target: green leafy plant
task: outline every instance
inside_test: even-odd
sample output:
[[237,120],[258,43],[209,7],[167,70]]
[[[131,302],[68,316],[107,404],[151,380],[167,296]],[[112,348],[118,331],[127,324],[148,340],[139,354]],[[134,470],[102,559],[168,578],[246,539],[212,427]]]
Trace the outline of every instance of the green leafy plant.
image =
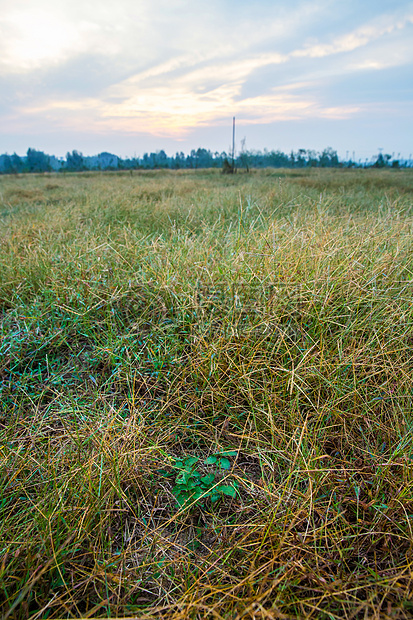
[[[175,466],[179,472],[176,478],[174,487],[172,491],[180,507],[186,507],[201,500],[211,499],[212,504],[216,502],[223,496],[235,497],[237,493],[237,482],[232,480],[230,484],[223,484],[218,480],[216,483],[216,475],[213,471],[203,474],[195,468],[200,459],[197,457],[192,456],[184,459],[176,459]],[[215,470],[229,470],[231,466],[228,456],[235,456],[237,451],[230,451],[223,453],[217,453],[208,457],[203,462],[204,465],[214,466]]]

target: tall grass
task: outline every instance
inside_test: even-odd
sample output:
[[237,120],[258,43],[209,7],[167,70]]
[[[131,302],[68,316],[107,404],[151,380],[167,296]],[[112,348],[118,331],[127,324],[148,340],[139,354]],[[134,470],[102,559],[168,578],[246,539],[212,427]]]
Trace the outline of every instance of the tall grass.
[[[1,431],[0,524],[0,599],[4,618],[140,617],[145,618],[412,618],[413,431],[412,392],[413,307],[412,292],[413,174],[409,171],[318,171],[264,171],[227,178],[215,172],[93,174],[8,177],[0,178]],[[199,457],[188,474],[215,475],[213,486],[233,489],[213,503],[207,493],[180,505],[175,487],[187,457]]]

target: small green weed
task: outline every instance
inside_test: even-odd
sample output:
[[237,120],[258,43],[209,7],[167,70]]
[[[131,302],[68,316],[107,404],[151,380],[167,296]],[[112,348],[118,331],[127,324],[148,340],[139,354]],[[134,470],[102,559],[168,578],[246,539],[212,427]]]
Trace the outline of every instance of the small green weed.
[[[176,478],[176,483],[172,491],[180,507],[187,507],[194,504],[203,505],[199,500],[205,500],[209,498],[213,504],[218,501],[224,495],[234,498],[237,492],[237,482],[232,480],[230,484],[222,484],[219,480],[216,483],[216,475],[213,471],[203,474],[195,468],[196,464],[201,460],[197,457],[191,456],[184,459],[177,459],[174,464],[179,472]],[[217,453],[206,458],[202,463],[207,466],[213,466],[217,472],[224,470],[229,470],[231,466],[228,456],[235,456],[237,451],[229,451],[222,453]]]

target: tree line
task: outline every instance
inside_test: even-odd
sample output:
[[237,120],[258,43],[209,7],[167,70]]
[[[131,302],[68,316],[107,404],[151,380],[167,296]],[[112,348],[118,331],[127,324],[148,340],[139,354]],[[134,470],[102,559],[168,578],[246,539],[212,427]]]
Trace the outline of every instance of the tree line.
[[0,174],[7,174],[54,172],[72,172],[108,170],[196,169],[209,168],[219,168],[226,172],[232,172],[238,169],[262,168],[347,167],[392,167],[411,166],[411,160],[395,159],[392,155],[380,153],[369,160],[364,161],[340,160],[336,151],[329,147],[320,152],[303,149],[287,154],[279,150],[241,150],[234,159],[226,152],[216,152],[203,148],[194,149],[188,154],[179,152],[169,157],[164,150],[144,154],[140,157],[125,158],[106,152],[91,156],[86,156],[76,150],[67,153],[65,158],[60,158],[32,148],[28,149],[26,156],[4,154],[0,155]]

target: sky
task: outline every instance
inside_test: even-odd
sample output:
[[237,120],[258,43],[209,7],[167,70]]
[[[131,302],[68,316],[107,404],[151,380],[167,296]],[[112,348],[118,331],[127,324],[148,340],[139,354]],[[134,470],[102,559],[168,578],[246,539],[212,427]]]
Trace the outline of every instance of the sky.
[[413,150],[413,1],[395,0],[133,0],[0,0],[0,152],[24,154],[30,146],[61,157],[75,148],[87,156],[107,151],[126,157],[163,149],[169,154],[201,147],[214,151],[230,150],[232,135],[232,117],[236,116],[236,147],[289,151],[301,148],[319,150],[331,146],[343,157],[348,153],[362,160],[380,152],[409,157]]

